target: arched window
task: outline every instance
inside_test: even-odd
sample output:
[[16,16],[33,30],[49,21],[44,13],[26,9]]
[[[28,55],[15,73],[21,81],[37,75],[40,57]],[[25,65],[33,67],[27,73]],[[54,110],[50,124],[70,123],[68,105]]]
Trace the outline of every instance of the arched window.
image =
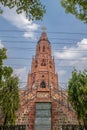
[[35,69],[38,65],[38,61],[36,59],[35,64]]
[[45,46],[43,46],[43,52],[45,52]]
[[44,81],[42,81],[40,85],[41,88],[46,88],[46,85]]
[[52,63],[53,62],[49,61],[50,68],[52,68]]
[[46,66],[45,60],[43,58],[41,65],[42,66]]
[[35,63],[38,64],[38,61],[36,59]]
[[40,50],[40,45],[39,47],[39,52]]

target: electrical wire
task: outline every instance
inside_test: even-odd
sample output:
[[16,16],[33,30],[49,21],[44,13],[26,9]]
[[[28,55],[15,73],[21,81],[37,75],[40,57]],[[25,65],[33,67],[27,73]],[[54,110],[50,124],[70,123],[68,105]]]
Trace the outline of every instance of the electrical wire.
[[[47,34],[62,34],[75,35],[87,35],[87,33],[86,33],[80,32],[82,33],[76,32],[68,32],[60,31],[62,32],[54,31],[46,31]],[[0,32],[19,32],[17,33],[22,32],[26,32],[24,31],[29,32],[38,33],[42,33],[42,31],[31,31],[27,30],[29,31],[24,30],[20,30],[12,29],[0,29]]]

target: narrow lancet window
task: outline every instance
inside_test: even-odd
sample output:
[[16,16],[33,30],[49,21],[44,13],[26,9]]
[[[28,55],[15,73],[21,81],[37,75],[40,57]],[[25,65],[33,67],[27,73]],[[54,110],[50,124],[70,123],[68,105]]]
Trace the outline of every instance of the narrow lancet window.
[[46,85],[44,81],[42,81],[40,85],[41,88],[46,88]]

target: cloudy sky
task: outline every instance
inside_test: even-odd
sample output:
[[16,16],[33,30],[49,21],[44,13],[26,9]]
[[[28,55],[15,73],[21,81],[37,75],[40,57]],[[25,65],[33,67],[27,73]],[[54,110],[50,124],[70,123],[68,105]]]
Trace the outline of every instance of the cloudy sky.
[[26,18],[24,14],[16,14],[15,8],[11,10],[7,8],[3,8],[4,12],[0,17],[0,48],[5,47],[7,48],[7,52],[8,58],[5,62],[6,65],[11,65],[14,69],[14,74],[16,74],[20,77],[20,81],[22,82],[26,82],[27,80],[27,75],[28,73],[31,69],[31,64],[32,58],[35,54],[35,48],[40,36],[42,32],[41,28],[44,26],[48,29],[46,31],[49,39],[51,43],[52,51],[52,55],[54,56],[55,60],[56,72],[58,73],[59,77],[59,82],[61,86],[65,86],[69,79],[70,79],[73,68],[75,68],[79,70],[83,70],[87,68],[87,25],[85,24],[81,21],[77,19],[72,15],[70,14],[66,14],[64,10],[61,6],[60,4],[60,0],[51,1],[49,0],[42,0],[43,4],[45,5],[47,10],[45,15],[44,16],[42,21],[30,21]]

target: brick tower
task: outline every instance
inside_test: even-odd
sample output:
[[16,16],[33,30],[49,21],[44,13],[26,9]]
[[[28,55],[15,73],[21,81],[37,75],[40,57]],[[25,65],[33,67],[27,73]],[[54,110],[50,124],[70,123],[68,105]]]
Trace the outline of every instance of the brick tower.
[[29,90],[31,88],[38,87],[38,91],[39,90],[43,91],[46,90],[50,91],[50,87],[52,86],[56,88],[57,90],[58,88],[58,77],[56,73],[55,75],[55,65],[53,57],[51,55],[51,48],[50,43],[45,32],[43,32],[38,42],[36,49],[36,54],[34,58],[33,57],[32,62],[31,73],[29,73],[28,78],[28,86]]
[[77,124],[77,118],[74,112],[71,107],[67,101],[67,91],[63,90],[61,92],[58,86],[58,76],[55,72],[55,66],[54,59],[51,54],[51,46],[49,41],[45,32],[43,32],[37,44],[35,58],[34,56],[32,60],[31,71],[28,75],[27,88],[24,90],[20,91],[20,107],[17,113],[17,117],[16,124],[25,124],[27,128],[27,130],[60,130],[62,125],[73,124]]

